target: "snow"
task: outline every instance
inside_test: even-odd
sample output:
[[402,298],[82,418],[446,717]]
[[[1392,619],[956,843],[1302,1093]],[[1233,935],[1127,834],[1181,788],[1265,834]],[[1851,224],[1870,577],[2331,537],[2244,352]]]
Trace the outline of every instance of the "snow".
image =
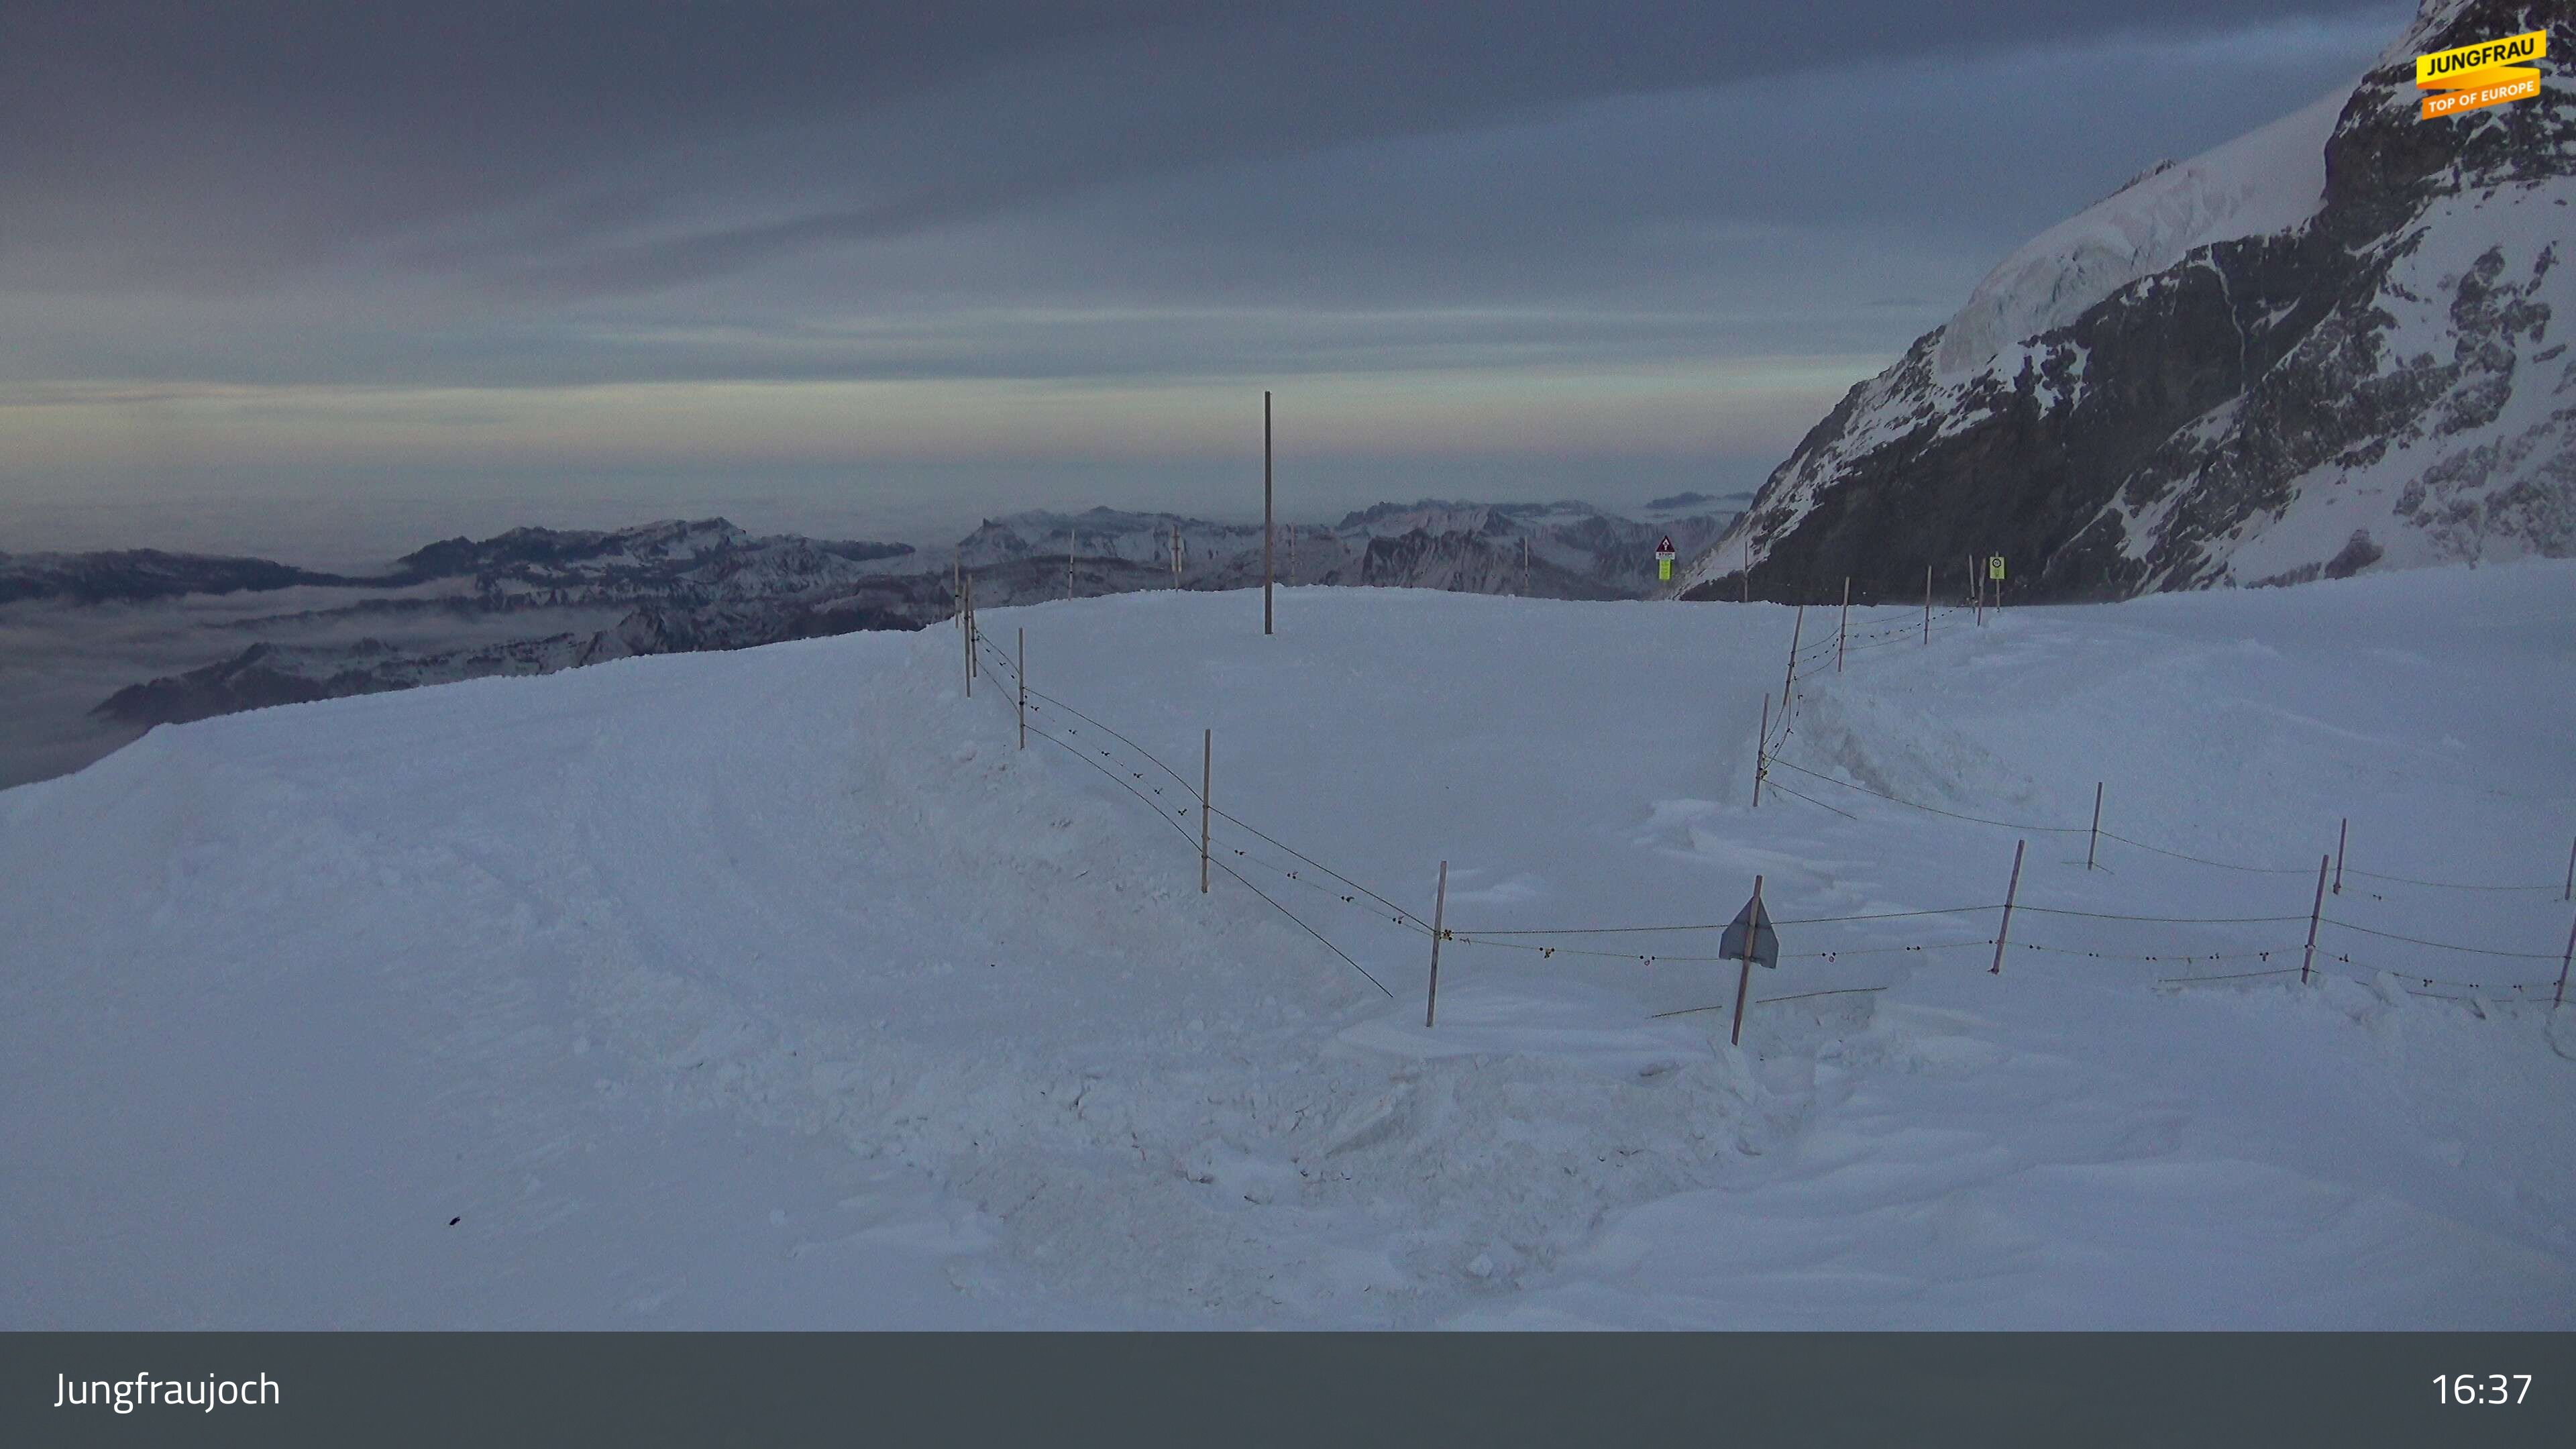
[[[1391,590],[1283,590],[1271,640],[1249,593],[1149,593],[984,613],[987,636],[1027,650],[1047,739],[1019,751],[1004,676],[962,697],[957,632],[860,635],[295,706],[161,730],[77,775],[0,792],[0,1098],[7,1102],[0,1327],[1082,1326],[2576,1327],[2576,1030],[2520,998],[2557,971],[2576,752],[2576,564],[2534,562],[1945,620],[1927,649],[1905,609],[1859,611],[1849,668],[1810,666],[1783,758],[1825,776],[1950,811],[2057,827],[2050,835],[1932,815],[1782,768],[1763,807],[1746,803],[1762,700],[1776,704],[1792,615],[1773,605],[1578,604]],[[1546,937],[1552,957],[1479,932],[1724,922],[1760,874],[1785,957],[1755,982],[1756,1005],[1738,1050],[1725,1027],[1734,972],[1703,933]],[[2260,950],[2294,966],[2320,856],[2349,816],[2351,872],[2329,918],[2534,958],[2471,956],[2330,928],[2325,976],[2165,984]],[[1230,876],[1198,893],[1194,785],[1201,729],[1214,729],[1215,804],[1396,903],[1380,904],[1219,818],[1218,857],[1349,953],[1394,999]],[[1999,902],[2016,838],[2029,842],[2003,974],[1987,974],[1995,914],[1881,916]],[[1426,917],[1441,860],[1450,886],[1437,1025],[1424,1023]],[[2219,869],[2114,843],[2083,867],[2095,781],[2107,830],[2272,873]],[[2177,925],[2055,913],[2290,919]],[[2461,893],[2386,877],[2539,887]]]
[[2348,83],[2285,117],[2181,164],[2151,174],[2033,239],[1993,269],[1944,328],[1935,371],[1940,381],[1959,381],[1988,369],[2008,346],[2070,324],[2085,311],[2137,279],[2168,269],[2200,246],[2293,229],[2320,208],[2325,181],[2324,146],[2354,87]]

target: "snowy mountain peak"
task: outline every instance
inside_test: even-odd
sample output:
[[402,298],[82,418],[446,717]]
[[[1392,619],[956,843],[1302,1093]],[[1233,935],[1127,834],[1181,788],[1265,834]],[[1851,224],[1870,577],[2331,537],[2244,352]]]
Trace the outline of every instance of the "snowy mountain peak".
[[2576,17],[2563,5],[2510,0],[2433,0],[2380,64],[2349,88],[2191,161],[2156,172],[2031,241],[1991,272],[1956,316],[1845,396],[1780,465],[1734,529],[1680,572],[1683,597],[1826,597],[1847,576],[1865,596],[1920,597],[1928,564],[1942,588],[1964,590],[1966,558],[2003,553],[2015,598],[2115,597],[2154,590],[2295,582],[2357,571],[2576,552],[2576,365],[2562,332],[2576,307],[2576,270],[2563,265],[2576,207],[2576,73],[2545,69],[2541,97],[2450,117],[2421,116],[2413,55],[2542,28],[2553,52],[2576,50]]

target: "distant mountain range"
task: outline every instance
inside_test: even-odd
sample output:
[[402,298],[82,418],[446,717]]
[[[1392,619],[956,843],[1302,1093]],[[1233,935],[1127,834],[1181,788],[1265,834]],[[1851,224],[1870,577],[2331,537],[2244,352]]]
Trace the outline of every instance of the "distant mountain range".
[[[387,573],[361,577],[320,573],[259,559],[137,551],[0,557],[0,604],[76,607],[299,589],[298,608],[219,626],[257,639],[203,666],[119,688],[91,712],[102,723],[134,728],[284,704],[500,675],[534,674],[638,655],[735,648],[870,629],[916,629],[953,611],[952,572],[970,571],[980,607],[1161,588],[1232,589],[1261,581],[1261,527],[1099,508],[1077,514],[1032,511],[986,521],[949,551],[926,553],[906,544],[754,535],[724,520],[664,521],[610,532],[519,528],[484,540],[450,539],[402,556]],[[1686,554],[1716,539],[1749,497],[1690,493],[1657,500],[1633,518],[1581,503],[1489,504],[1438,500],[1373,506],[1328,525],[1280,525],[1275,534],[1274,573],[1280,584],[1394,586],[1574,599],[1642,598],[1655,588],[1653,547],[1666,534]]]
[[[2576,17],[2564,0],[2430,0],[2356,84],[2189,162],[2163,164],[2005,258],[1948,321],[1842,399],[1774,472],[1741,522],[1684,570],[1675,590],[1687,598],[1826,598],[1848,576],[1862,597],[1917,597],[1929,564],[1945,595],[1962,589],[1968,555],[2006,554],[2011,594],[2028,599],[2103,599],[2171,589],[2291,583],[2372,569],[2576,554],[2576,362],[2565,334],[2576,317],[2576,73],[2553,57],[2576,46]],[[2535,30],[2550,32],[2539,97],[2443,118],[2421,116],[2413,56]]]

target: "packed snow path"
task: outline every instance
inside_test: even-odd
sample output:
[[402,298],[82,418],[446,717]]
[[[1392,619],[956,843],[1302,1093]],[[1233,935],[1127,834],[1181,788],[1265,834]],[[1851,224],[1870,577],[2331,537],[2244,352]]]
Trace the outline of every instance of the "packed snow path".
[[[77,776],[0,793],[0,1323],[9,1326],[2576,1326],[2576,1030],[2530,1004],[2467,1005],[2409,991],[2501,998],[2556,964],[2329,935],[2326,980],[2155,984],[2301,944],[2317,858],[2349,815],[2356,871],[2542,888],[2469,894],[2353,877],[2329,912],[2365,928],[2547,956],[2576,911],[2552,892],[2576,818],[2576,566],[2540,564],[2006,615],[1805,677],[1786,757],[1839,781],[1959,812],[2085,827],[2098,779],[2117,833],[2284,874],[2226,871],[2114,845],[2086,872],[2084,834],[2032,836],[1928,814],[1812,777],[1748,809],[1757,720],[1779,689],[1791,617],[1773,606],[1576,605],[1385,591],[1291,590],[1268,640],[1250,595],[1146,595],[984,613],[988,639],[1027,629],[1031,682],[1125,737],[1044,706],[1021,753],[1004,676],[962,699],[957,631],[861,636],[294,707],[163,730]],[[1783,921],[1994,904],[2018,837],[2031,840],[2005,971],[1990,976],[1992,913],[1791,925],[1757,996],[1884,986],[1755,1007],[1739,1052],[1725,1023],[1734,985],[1708,933],[1513,938],[1559,951],[1446,946],[1438,1028],[1422,1029],[1426,917],[1439,860],[1459,933],[1725,921],[1759,872]],[[1390,910],[1219,820],[1219,854],[1396,993],[1389,998],[1237,881],[1198,894],[1194,800],[1138,747],[1195,781],[1201,729],[1215,730],[1215,804],[1398,904]],[[2289,919],[2192,926],[2041,913]]]

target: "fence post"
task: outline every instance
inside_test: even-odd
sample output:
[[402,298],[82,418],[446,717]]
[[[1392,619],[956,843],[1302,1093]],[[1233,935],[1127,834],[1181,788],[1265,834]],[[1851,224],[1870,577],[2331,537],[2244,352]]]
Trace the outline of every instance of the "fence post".
[[1068,530],[1067,582],[1067,599],[1071,600],[1074,596],[1075,585],[1074,581],[1075,555],[1078,540],[1075,532]]
[[1850,579],[1847,575],[1843,582],[1843,595],[1838,633],[1837,652],[1837,674],[1843,672],[1845,656],[1847,651],[1848,615],[1850,604]]
[[1739,987],[1730,1038],[1730,1045],[1740,1045],[1741,1028],[1747,997],[1755,947],[1763,914],[1761,903],[1764,878],[1757,874],[1744,942],[1744,953],[1740,964]]
[[2326,892],[2328,872],[2332,857],[2321,855],[2319,878],[2301,970],[2302,985],[2309,984],[2315,946],[2321,920],[2322,902]]
[[1446,860],[1440,863],[1435,899],[1435,910],[1429,985],[1426,1007],[1425,1029],[1433,1028],[1436,1011],[1436,1000],[1440,947],[1444,934]]
[[1752,807],[1758,810],[1764,777],[1767,772],[1767,744],[1769,704],[1767,692],[1762,700],[1762,710],[1760,732],[1757,738],[1757,766],[1753,784]]
[[2026,841],[2017,841],[2015,857],[1997,938],[1995,957],[1989,973],[1999,975],[2009,933],[2009,927],[2017,895],[2018,879],[2021,869]]
[[2088,841],[2088,853],[2086,865],[2088,871],[2095,868],[2096,852],[2098,846],[2099,828],[2103,799],[2104,783],[2097,781],[2096,797],[2094,805],[2090,837]]
[[1929,632],[1932,615],[1933,566],[1927,562],[1924,601],[1923,632],[1923,645],[1928,648],[1929,640]]
[[2334,862],[2332,892],[2339,895],[2341,891],[2349,822],[2347,817],[2342,819],[2339,825],[2338,844],[2333,858]]
[[1975,625],[1982,627],[1986,589],[1978,557],[1972,552],[1970,556],[1970,577],[1974,601],[1975,615]]
[[1018,721],[1019,749],[1025,751],[1027,696],[1025,650],[1025,627],[1020,627],[1017,632],[1018,661],[1017,666]]
[[1204,895],[1209,891],[1210,795],[1212,784],[1212,728],[1203,731],[1203,773],[1202,786],[1201,890]]
[[971,699],[973,682],[975,675],[975,638],[971,599],[971,574],[965,577],[961,617],[961,638],[964,646],[965,682],[965,697]]
[[2562,897],[2562,901],[2576,901],[2576,843],[2572,843],[2567,880]]
[[1790,691],[1794,681],[1797,656],[1802,637],[1803,621],[1803,604],[1799,604],[1793,625],[1793,637],[1783,689],[1782,709],[1785,717],[1790,705]]
[[2557,982],[2553,1003],[2553,1011],[2563,1004],[2571,963],[2576,963],[2576,924],[2572,924],[2568,947],[2562,958],[2562,970]]

